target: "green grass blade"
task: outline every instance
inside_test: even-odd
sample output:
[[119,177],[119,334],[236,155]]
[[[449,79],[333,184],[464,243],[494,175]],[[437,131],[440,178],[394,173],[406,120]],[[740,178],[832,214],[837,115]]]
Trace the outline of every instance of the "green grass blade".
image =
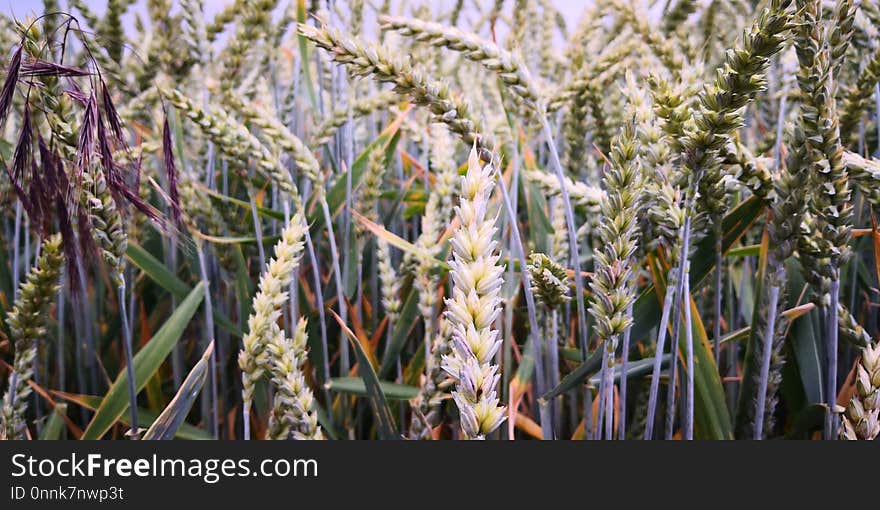
[[417,322],[418,313],[418,293],[413,287],[408,294],[401,309],[399,318],[396,323],[392,338],[384,350],[378,374],[379,379],[388,378],[396,365],[394,361],[400,353],[406,341],[409,337]]
[[[695,301],[691,296],[690,302],[691,310],[691,326],[693,330],[694,376],[695,391],[694,396],[694,438],[699,439],[724,440],[733,438],[732,424],[726,401],[725,394],[713,355],[713,346],[710,341]],[[686,343],[683,337],[679,344],[679,355],[683,358],[686,354]]]
[[388,406],[386,398],[379,380],[367,354],[363,349],[355,334],[344,324],[339,316],[331,310],[330,312],[335,318],[354,349],[358,365],[358,371],[364,383],[366,392],[376,420],[376,426],[379,438],[383,440],[393,440],[401,438],[396,430],[393,416]]
[[[58,397],[81,406],[94,412],[100,405],[103,399],[99,396],[83,395],[52,391],[52,394]],[[209,432],[189,424],[183,423],[176,432],[176,439],[191,440],[212,440],[213,436]],[[157,417],[156,413],[145,409],[139,408],[137,412],[138,420],[139,424],[151,424]],[[130,426],[128,413],[123,413],[119,420],[123,425]]]
[[756,356],[759,348],[759,344],[763,342],[764,328],[759,328],[759,320],[768,316],[760,308],[768,304],[763,300],[767,269],[769,242],[769,237],[765,229],[763,236],[758,261],[758,270],[754,279],[754,300],[750,330],[745,352],[737,408],[735,430],[738,439],[750,438],[753,434],[753,426],[748,407],[755,405],[758,389],[756,383],[760,366],[760,361]]
[[[144,347],[134,357],[135,388],[139,391],[145,386],[148,380],[160,367],[182,335],[186,327],[198,309],[204,297],[203,283],[199,283],[179,305],[175,311]],[[83,435],[82,439],[100,439],[120,418],[129,408],[126,371],[122,370],[104,397],[93,418]]]
[[[126,252],[126,257],[162,288],[169,292],[179,299],[183,299],[193,292],[191,288],[174,274],[160,261],[142,247],[130,240]],[[244,333],[234,325],[228,317],[215,309],[213,316],[218,325],[237,337],[241,337]]]
[[133,242],[129,242],[126,252],[126,257],[162,288],[179,298],[186,296],[191,290],[187,284],[181,280],[173,273],[159,260],[142,247]]
[[[333,378],[329,381],[328,388],[334,392],[351,394],[364,397],[370,397],[363,378],[347,377]],[[377,381],[386,398],[397,400],[409,400],[418,396],[419,391],[418,387],[408,385],[391,383],[386,381]]]
[[[231,245],[238,245],[245,244],[249,245],[256,244],[260,241],[256,236],[215,236],[199,232],[195,234],[200,238],[212,244]],[[279,240],[281,236],[275,235],[271,236],[262,236],[262,244],[267,247],[271,248],[273,244]]]
[[447,271],[451,269],[448,263],[440,260],[433,256],[425,250],[388,231],[385,227],[374,222],[365,217],[353,209],[352,213],[354,217],[363,227],[374,235],[379,239],[405,252],[410,253],[420,258],[420,260],[428,260],[436,266],[442,268]]
[[[234,205],[242,209],[249,214],[251,213],[251,203],[249,202],[225,195],[217,191],[211,189],[197,182],[194,186],[201,192],[216,200]],[[256,208],[259,216],[280,221],[284,221],[285,217],[284,212],[264,207],[258,206]]]
[[39,436],[39,440],[57,440],[61,439],[62,434],[66,427],[66,424],[63,417],[67,414],[67,403],[57,403],[54,407],[45,426]]
[[595,374],[601,367],[603,349],[595,349],[584,362],[580,364],[577,368],[568,374],[561,380],[559,385],[548,392],[541,396],[541,399],[547,401],[570,390]]
[[[787,340],[794,355],[807,403],[816,404],[824,404],[824,349],[823,336],[816,326],[819,322],[820,313],[818,309],[813,309],[803,320],[799,320],[792,324]],[[799,296],[806,283],[799,262],[793,258],[787,263],[788,287],[788,295],[790,299]]]
[[535,242],[535,251],[548,252],[548,234],[554,231],[553,227],[546,213],[547,203],[545,198],[536,184],[526,180],[524,184],[528,194],[529,200],[526,201],[526,210],[529,223],[529,228],[530,238]]
[[796,439],[803,440],[810,439],[811,435],[816,432],[821,432],[824,422],[827,407],[824,404],[816,403],[807,406],[799,412],[794,420],[793,427],[784,435],[785,439]]
[[[297,37],[299,46],[300,62],[301,70],[303,74],[303,80],[305,83],[308,97],[312,107],[315,111],[319,111],[318,97],[316,92],[315,87],[311,74],[311,67],[309,42],[305,37],[298,35]],[[296,12],[297,18],[297,22],[304,24],[307,22],[307,8],[305,0],[297,0]]]
[[185,379],[175,396],[149,428],[142,440],[168,440],[173,438],[179,428],[183,423],[195,400],[203,387],[209,373],[210,363],[214,349],[214,342],[212,341],[199,361]]
[[[645,358],[629,363],[625,374],[627,379],[637,378],[651,373],[653,368],[654,357]],[[619,383],[622,373],[622,365],[618,364],[614,368],[614,382]],[[671,358],[669,354],[664,354],[662,358],[661,367],[667,367]],[[600,381],[600,375],[595,375],[590,378],[591,385],[599,386]]]

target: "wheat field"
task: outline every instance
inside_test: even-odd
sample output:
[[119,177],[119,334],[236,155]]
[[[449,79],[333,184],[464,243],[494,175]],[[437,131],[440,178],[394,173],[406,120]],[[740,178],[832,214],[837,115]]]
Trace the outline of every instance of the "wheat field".
[[44,0],[41,13],[0,16],[4,71],[0,103],[0,190],[3,248],[0,252],[0,439],[311,439],[510,440],[875,439],[880,433],[880,227],[880,4],[872,0],[595,0],[578,9],[549,0],[442,1],[236,0],[205,6],[203,0],[110,0],[104,3]]

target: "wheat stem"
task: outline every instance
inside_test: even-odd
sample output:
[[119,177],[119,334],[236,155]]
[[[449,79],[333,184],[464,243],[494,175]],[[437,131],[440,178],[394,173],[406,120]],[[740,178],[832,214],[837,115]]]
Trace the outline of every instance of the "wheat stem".
[[760,375],[757,396],[757,403],[755,408],[754,429],[754,434],[753,439],[760,440],[764,438],[764,433],[763,429],[766,398],[771,359],[773,338],[775,334],[776,310],[780,292],[778,285],[773,285],[770,289],[768,309],[769,309],[768,321],[766,329],[763,336],[763,343]]
[[586,311],[584,300],[584,291],[583,278],[580,267],[580,253],[576,227],[571,202],[566,185],[565,177],[549,124],[545,115],[541,114],[540,119],[544,135],[550,151],[551,163],[559,185],[561,195],[565,209],[566,222],[569,235],[570,264],[574,272],[574,277],[578,319],[578,326],[580,333],[580,343],[584,360],[588,354],[588,345]]
[[[505,182],[502,178],[497,181],[502,193],[502,198],[510,227],[511,237],[511,244],[515,251],[521,267],[521,275],[523,283],[523,292],[525,296],[528,312],[531,342],[532,342],[535,367],[535,383],[539,394],[544,384],[544,372],[542,362],[542,343],[540,339],[537,321],[537,313],[530,278],[528,273],[525,254],[515,214]],[[546,406],[541,405],[539,409],[541,420],[542,435],[544,439],[552,439],[553,429],[552,416]]]
[[694,400],[695,386],[693,330],[691,314],[690,267],[690,262],[688,261],[685,269],[683,301],[685,326],[686,344],[687,388],[686,393],[685,416],[683,425],[682,436],[684,440],[693,440],[694,428],[694,414],[695,404]]
[[131,439],[137,440],[140,436],[140,431],[138,427],[137,404],[137,393],[133,359],[133,344],[131,328],[128,318],[126,303],[126,285],[124,275],[118,274],[118,299],[120,314],[120,319],[123,329],[123,346],[126,365],[127,384],[129,400],[130,426],[130,430],[129,435]]

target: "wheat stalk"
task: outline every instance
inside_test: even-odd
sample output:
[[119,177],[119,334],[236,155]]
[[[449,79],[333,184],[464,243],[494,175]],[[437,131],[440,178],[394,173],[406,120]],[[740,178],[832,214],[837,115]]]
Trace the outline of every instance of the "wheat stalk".
[[771,363],[780,357],[785,323],[778,303],[784,302],[786,278],[785,261],[792,256],[798,243],[801,222],[806,209],[807,195],[802,182],[805,177],[803,142],[804,133],[799,131],[794,134],[797,145],[790,155],[786,170],[782,170],[782,174],[776,185],[776,199],[772,205],[773,216],[767,231],[771,247],[768,254],[768,271],[767,282],[770,286],[766,306],[761,308],[759,319],[765,326],[760,346],[760,354],[756,353],[755,360],[761,359],[754,408],[747,410],[753,417],[753,438],[760,440],[771,428],[775,405],[777,385],[771,379]]
[[843,160],[835,95],[837,88],[834,77],[832,57],[825,27],[819,23],[819,2],[798,0],[800,22],[795,43],[801,68],[797,82],[805,98],[800,110],[806,141],[806,158],[811,170],[811,183],[823,192],[811,194],[808,206],[816,222],[813,239],[823,254],[823,261],[808,255],[809,250],[802,250],[802,259],[808,270],[829,281],[829,311],[827,318],[826,346],[828,351],[826,400],[830,410],[826,413],[825,438],[832,438],[834,434],[834,416],[831,410],[837,390],[837,340],[838,334],[837,307],[840,265],[847,255],[852,219],[852,209],[846,169]]
[[613,369],[619,339],[633,323],[629,311],[635,297],[633,257],[637,250],[638,229],[637,216],[642,179],[638,156],[635,120],[629,120],[612,145],[611,165],[604,178],[607,194],[601,203],[601,216],[598,232],[603,248],[596,253],[594,276],[590,284],[594,295],[590,310],[595,320],[595,328],[605,347],[605,361],[603,365],[604,384],[606,393],[602,397],[605,403],[605,436],[610,440],[612,432]]
[[[255,126],[259,128],[262,135],[276,145],[293,159],[297,167],[312,183],[314,192],[322,195],[325,189],[324,177],[319,164],[315,156],[305,143],[292,133],[274,114],[258,103],[245,101],[242,97],[232,92],[225,94],[225,101],[247,120]],[[292,185],[289,174],[279,175],[283,172],[275,172],[279,177],[279,186],[287,192]],[[302,205],[295,204],[295,208]]]

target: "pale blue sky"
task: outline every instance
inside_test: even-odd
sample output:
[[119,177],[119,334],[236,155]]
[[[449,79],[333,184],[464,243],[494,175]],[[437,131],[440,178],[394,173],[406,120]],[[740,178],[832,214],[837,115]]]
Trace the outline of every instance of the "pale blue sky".
[[[43,0],[0,0],[0,12],[13,15],[16,19],[23,19],[43,11]],[[570,31],[578,23],[585,8],[593,3],[593,0],[552,0],[564,17]],[[146,6],[147,0],[135,0],[135,7],[122,19],[127,31],[132,31],[134,26],[134,11],[146,19]],[[234,0],[203,0],[207,20],[211,18]],[[84,0],[85,4],[89,6],[99,16],[105,12],[107,0]],[[447,10],[451,8],[455,0],[429,0],[435,11]],[[495,0],[473,0],[465,3],[468,7],[478,1],[485,5],[494,4]],[[280,16],[280,10],[288,5],[291,0],[278,0],[279,7],[275,16]],[[365,33],[369,34],[373,31],[369,28],[374,22],[372,16],[367,16]],[[392,0],[392,12],[396,12],[400,0]],[[179,0],[172,0],[172,11],[176,11],[179,7]],[[509,13],[514,2],[508,1],[505,6],[505,11]],[[57,0],[64,11],[68,0]],[[473,17],[473,10],[471,6],[470,10],[466,9],[464,15]],[[502,25],[498,33],[503,37],[506,26]],[[339,5],[345,6],[347,0],[336,0]],[[561,45],[563,42],[561,37],[556,37],[556,43]],[[409,0],[408,5],[417,5],[419,2]],[[664,2],[656,2],[659,6]]]
[[[20,18],[36,12],[41,12],[43,7],[43,0],[0,0],[0,11],[7,14],[11,13]],[[553,0],[565,17],[567,22],[572,25],[577,22],[584,7],[592,3],[592,0]],[[205,12],[210,16],[218,11],[233,0],[204,0]],[[97,12],[103,12],[106,5],[106,0],[85,0],[84,2]],[[432,5],[442,5],[451,6],[454,0],[432,0]],[[145,0],[137,0],[140,8],[145,4]],[[60,0],[58,4],[66,5],[66,0]],[[486,3],[494,3],[494,0],[481,0]],[[286,5],[286,1],[280,1],[280,5]],[[346,0],[337,0],[344,4]],[[178,3],[173,0],[174,5]]]

